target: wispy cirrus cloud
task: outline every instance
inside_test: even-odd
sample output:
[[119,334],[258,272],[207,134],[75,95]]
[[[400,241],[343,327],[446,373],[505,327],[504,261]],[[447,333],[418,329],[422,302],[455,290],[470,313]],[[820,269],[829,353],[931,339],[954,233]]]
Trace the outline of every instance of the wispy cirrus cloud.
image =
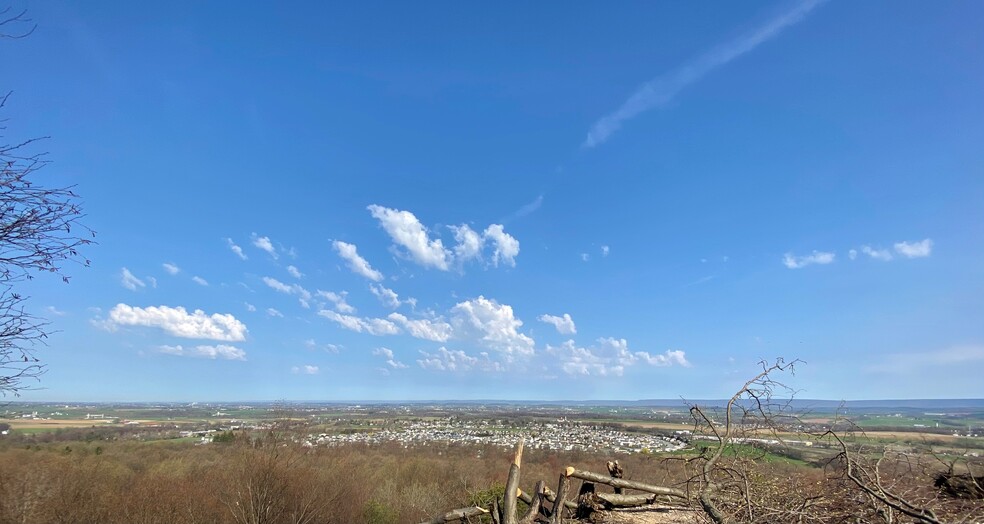
[[121,285],[127,289],[134,291],[146,287],[146,284],[132,273],[127,267],[123,267],[120,276]]
[[804,0],[797,3],[793,8],[774,17],[762,25],[736,39],[720,45],[677,68],[644,84],[631,95],[617,110],[599,119],[589,131],[582,147],[592,148],[604,142],[621,127],[624,122],[646,111],[664,106],[672,100],[683,89],[699,80],[715,69],[751,51],[761,44],[776,36],[788,27],[802,20],[824,0]]
[[185,347],[181,345],[163,345],[158,347],[158,352],[175,356],[182,356],[186,357],[229,360],[246,360],[246,355],[245,351],[234,346],[218,344],[220,345],[200,345],[192,347]]

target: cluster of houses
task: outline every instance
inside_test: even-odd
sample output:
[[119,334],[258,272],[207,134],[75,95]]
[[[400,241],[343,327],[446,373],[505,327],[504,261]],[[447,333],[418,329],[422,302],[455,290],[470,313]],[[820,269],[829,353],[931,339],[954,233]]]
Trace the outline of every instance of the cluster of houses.
[[450,418],[436,421],[399,421],[396,428],[346,434],[327,434],[309,435],[303,445],[310,446],[324,445],[329,446],[356,443],[373,443],[398,442],[406,447],[434,444],[468,444],[512,447],[520,438],[524,439],[528,448],[553,450],[628,453],[642,453],[672,451],[686,447],[684,442],[675,438],[625,432],[605,427],[559,421],[552,423],[529,423],[519,427],[486,420],[469,421]]

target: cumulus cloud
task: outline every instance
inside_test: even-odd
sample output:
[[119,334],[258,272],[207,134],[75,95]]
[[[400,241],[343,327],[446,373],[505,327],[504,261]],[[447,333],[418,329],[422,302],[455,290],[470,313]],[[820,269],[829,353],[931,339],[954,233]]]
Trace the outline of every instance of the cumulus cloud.
[[204,286],[208,286],[209,284],[206,280],[199,276],[192,276],[192,281],[199,285]]
[[[227,245],[231,251],[235,254],[242,260],[247,260],[248,258],[241,247],[234,242],[231,238],[225,238]],[[272,250],[272,245],[269,244],[269,239],[265,237],[264,238],[267,242],[263,245],[268,245]],[[256,240],[254,240],[255,245]]]
[[[371,204],[368,208],[393,241],[398,254],[422,266],[447,271],[455,264],[459,268],[469,261],[484,259],[492,266],[497,267],[501,264],[515,267],[515,259],[521,249],[517,239],[504,231],[504,226],[500,224],[491,224],[480,234],[470,226],[465,224],[447,226],[454,236],[455,244],[453,250],[446,248],[441,238],[434,235],[409,211],[393,209]],[[483,251],[486,247],[492,251],[487,258],[483,257]]]
[[373,351],[373,356],[379,356],[385,359],[387,365],[394,369],[398,369],[407,368],[407,365],[397,360],[392,350],[384,347],[380,347]]
[[271,317],[283,318],[284,316],[280,311],[274,308],[267,308],[266,311],[267,315]]
[[385,305],[394,309],[400,306],[401,302],[397,293],[381,285],[370,284],[370,290],[374,296],[375,296]]
[[454,250],[454,256],[460,262],[466,261],[480,257],[484,241],[481,236],[468,225],[463,224],[458,226],[449,226],[454,235],[456,243]]
[[908,258],[918,258],[930,256],[934,242],[928,238],[921,241],[915,241],[911,242],[905,241],[894,244],[894,248],[897,253]]
[[785,266],[790,269],[799,269],[813,264],[824,265],[835,262],[835,254],[830,252],[823,252],[814,250],[810,255],[796,256],[790,253],[785,254],[782,261]]
[[163,263],[162,266],[165,271],[170,275],[176,275],[180,272],[180,268],[176,265],[172,263]]
[[603,257],[607,257],[609,255],[610,251],[610,247],[607,245],[602,245],[601,248],[601,252]]
[[416,319],[412,320],[401,314],[393,312],[387,318],[397,324],[402,326],[412,337],[439,342],[444,342],[451,338],[453,331],[453,327],[442,319]]
[[449,350],[445,347],[441,347],[434,353],[429,353],[425,351],[420,351],[423,358],[417,360],[418,365],[424,369],[436,371],[459,372],[468,371],[476,367],[479,363],[479,359],[468,355],[464,351],[458,350]]
[[343,328],[360,333],[364,332],[369,334],[378,336],[399,334],[401,331],[399,327],[390,320],[377,318],[361,318],[356,316],[341,314],[335,311],[323,309],[318,312],[319,315],[332,321],[338,324]]
[[499,224],[492,224],[487,228],[483,234],[483,238],[492,245],[493,250],[492,257],[492,265],[498,267],[500,260],[503,264],[515,267],[515,257],[519,255],[520,247],[519,242],[512,236],[504,232],[504,227]]
[[257,311],[257,309],[254,305],[247,302],[244,303],[244,304],[248,312],[253,312]]
[[149,282],[151,287],[156,289],[157,287],[157,279],[152,276],[148,276],[144,278],[146,278],[147,282]]
[[734,40],[725,43],[686,63],[677,69],[669,72],[642,85],[615,111],[599,119],[591,128],[582,146],[592,148],[604,142],[621,127],[624,122],[646,111],[664,106],[674,99],[679,92],[702,78],[713,70],[752,50],[764,42],[776,36],[784,29],[800,21],[823,0],[804,0],[797,3],[790,9],[769,20],[752,31]]
[[861,247],[861,252],[873,259],[885,261],[890,261],[894,259],[890,251],[886,249],[876,249],[866,245]]
[[336,310],[342,313],[353,313],[357,310],[346,302],[346,297],[348,293],[344,291],[337,293],[330,291],[317,290],[317,294],[333,303]]
[[230,345],[223,345],[200,345],[192,347],[185,347],[181,345],[163,345],[158,347],[158,351],[162,353],[177,356],[212,359],[235,360],[246,361],[246,354],[244,350]]
[[286,269],[289,274],[293,277],[299,279],[303,277],[303,273],[300,272],[298,268],[292,265],[288,265]]
[[134,275],[124,266],[121,271],[121,284],[126,288],[133,291],[146,287],[145,283]]
[[357,253],[357,249],[355,245],[337,240],[333,242],[333,247],[340,257],[347,261],[349,269],[355,273],[376,282],[383,281],[383,274],[371,267],[367,261]]
[[450,252],[445,248],[440,238],[431,239],[427,230],[414,214],[407,211],[392,209],[373,204],[367,207],[374,218],[376,218],[395,244],[404,248],[408,257],[424,267],[433,267],[446,272],[449,268]]
[[451,310],[453,324],[455,333],[465,337],[473,336],[484,345],[505,355],[510,362],[515,356],[533,356],[535,341],[518,330],[524,323],[515,317],[511,306],[480,296],[478,298],[458,303]]
[[553,325],[560,334],[576,334],[576,327],[570,315],[566,313],[561,317],[545,314],[538,317],[538,320],[545,323]]
[[546,351],[561,358],[563,372],[572,375],[622,376],[627,369],[640,363],[660,367],[675,365],[690,367],[684,352],[679,350],[669,350],[661,354],[653,354],[643,351],[630,351],[626,339],[598,338],[596,346],[588,348],[578,346],[572,339],[556,347],[548,345]]
[[856,249],[851,249],[848,251],[848,255],[850,260],[854,260],[857,258],[858,252]]
[[275,259],[279,258],[275,248],[272,243],[269,237],[263,236],[257,236],[256,233],[253,233],[252,238],[252,242],[254,246],[268,253]]
[[305,365],[301,366],[295,366],[291,368],[292,373],[297,374],[313,375],[318,374],[320,370],[319,366],[313,365]]
[[245,340],[248,327],[230,314],[216,314],[208,315],[200,309],[189,314],[184,307],[154,306],[143,308],[120,303],[110,310],[106,326],[112,329],[118,326],[139,326],[159,328],[172,335],[184,338],[205,339],[236,342]]

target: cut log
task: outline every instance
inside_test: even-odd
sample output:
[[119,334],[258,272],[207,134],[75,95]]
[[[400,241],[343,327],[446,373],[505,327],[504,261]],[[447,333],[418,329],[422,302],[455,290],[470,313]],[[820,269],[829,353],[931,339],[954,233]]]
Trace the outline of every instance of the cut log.
[[653,494],[646,495],[638,494],[626,495],[628,494],[613,494],[596,492],[595,497],[604,503],[608,507],[633,507],[651,504],[654,502],[657,495]]
[[[553,501],[554,504],[551,517],[550,524],[562,524],[565,506],[565,501],[567,497],[570,484],[570,479],[567,475],[561,474],[559,480],[557,493]],[[545,491],[545,497],[549,498],[550,493]],[[570,504],[573,506],[576,508],[576,504]]]
[[688,498],[685,492],[678,489],[659,486],[655,486],[640,482],[629,480],[608,477],[603,475],[591,472],[578,470],[572,467],[567,467],[564,472],[567,476],[576,478],[587,481],[605,484],[615,487],[631,489],[642,491],[659,495],[666,495],[685,499]]
[[575,513],[575,519],[583,520],[590,518],[592,513],[605,508],[599,503],[595,497],[595,487],[593,483],[589,482],[584,482],[581,486],[577,500],[577,509]]
[[534,491],[535,495],[533,496],[526,513],[520,521],[519,524],[533,524],[536,518],[540,516],[544,497],[544,489],[545,483],[541,480],[536,483]]
[[489,511],[484,508],[473,506],[475,507],[462,508],[456,509],[427,521],[420,523],[423,524],[443,524],[457,522],[489,513]]
[[510,467],[504,492],[504,498],[502,507],[503,511],[503,524],[518,524],[517,513],[517,496],[519,492],[520,472],[524,442],[522,438],[518,444],[514,459]]
[[493,499],[491,511],[491,518],[493,524],[502,524],[502,511],[497,498]]
[[[624,471],[617,460],[613,461],[608,461],[606,465],[609,472],[611,478],[615,478],[620,479],[624,477]],[[614,489],[615,494],[622,494],[622,488],[615,486]]]

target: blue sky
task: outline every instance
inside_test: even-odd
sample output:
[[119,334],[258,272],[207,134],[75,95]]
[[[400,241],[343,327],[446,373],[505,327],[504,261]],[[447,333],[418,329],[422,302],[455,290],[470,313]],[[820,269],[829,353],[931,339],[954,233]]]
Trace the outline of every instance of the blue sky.
[[52,136],[44,145],[52,161],[37,181],[52,186],[76,184],[99,243],[87,251],[92,268],[68,268],[72,283],[42,277],[21,285],[35,313],[48,317],[57,331],[41,354],[49,370],[27,400],[434,399],[621,399],[725,396],[756,370],[756,361],[783,356],[807,361],[790,382],[803,397],[840,399],[982,397],[984,391],[984,112],[984,5],[977,2],[551,3],[496,5],[378,3],[270,6],[179,3],[162,10],[138,3],[25,2],[38,28],[28,39],[0,41],[8,137]]

